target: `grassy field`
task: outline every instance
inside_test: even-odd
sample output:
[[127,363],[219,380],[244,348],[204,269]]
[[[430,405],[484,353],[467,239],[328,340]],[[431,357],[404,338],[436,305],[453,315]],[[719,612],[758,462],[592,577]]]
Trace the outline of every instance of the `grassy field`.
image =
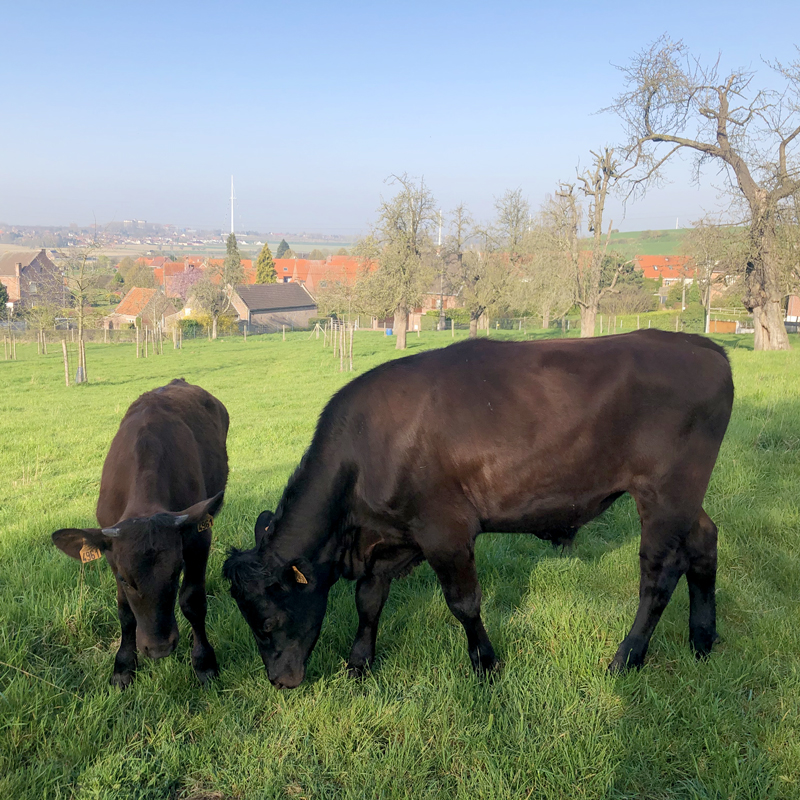
[[[707,663],[697,663],[688,648],[688,596],[682,580],[654,636],[645,668],[637,673],[611,678],[605,668],[634,618],[638,585],[638,519],[628,497],[579,533],[574,548],[563,555],[530,536],[483,535],[477,548],[487,630],[505,667],[492,683],[472,676],[462,629],[450,614],[427,564],[394,586],[381,624],[376,669],[362,681],[348,680],[343,667],[356,626],[352,585],[342,581],[333,590],[328,615],[302,687],[282,694],[268,683],[251,635],[219,573],[228,545],[252,545],[252,524],[259,510],[274,507],[288,476],[307,446],[317,415],[330,395],[348,379],[319,340],[296,335],[188,342],[184,350],[136,361],[132,344],[87,345],[90,384],[65,388],[60,353],[38,358],[34,345],[20,345],[18,362],[0,362],[0,566],[0,798],[363,798],[800,798],[800,409],[800,352],[753,354],[747,341],[730,350],[737,392],[734,414],[705,505],[720,527],[718,625],[722,640]],[[231,471],[225,507],[217,520],[209,577],[209,632],[223,671],[211,690],[201,691],[190,666],[188,624],[179,616],[182,640],[175,655],[156,663],[142,659],[134,687],[122,693],[107,685],[119,636],[112,576],[104,560],[81,566],[52,547],[50,533],[60,527],[92,525],[102,462],[126,406],[142,392],[180,376],[206,387],[227,405],[232,421],[229,443]],[[395,355],[393,340],[364,332],[355,338],[355,364],[359,373]],[[450,334],[427,333],[409,339],[410,351],[451,343]]]
[[689,229],[622,232],[612,234],[608,249],[616,251],[628,258],[632,258],[637,255],[679,255],[684,254],[684,238]]

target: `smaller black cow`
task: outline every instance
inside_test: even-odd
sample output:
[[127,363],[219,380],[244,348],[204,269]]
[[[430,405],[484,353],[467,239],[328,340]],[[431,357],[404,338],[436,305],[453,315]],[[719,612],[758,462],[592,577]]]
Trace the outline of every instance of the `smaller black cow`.
[[202,684],[219,673],[216,657],[205,631],[206,607],[205,575],[212,535],[211,524],[222,503],[228,472],[226,445],[229,417],[223,404],[202,388],[179,380],[141,395],[129,408],[112,442],[104,464],[96,513],[101,528],[63,529],[52,534],[53,543],[66,554],[85,563],[104,555],[116,578],[118,607],[122,636],[110,682],[122,688],[130,684],[136,671],[136,648],[154,660],[170,654],[177,645],[179,635],[174,611],[181,570],[180,606],[193,631],[192,665]]
[[690,640],[698,655],[708,654],[715,638],[716,527],[701,506],[731,412],[734,388],[725,351],[704,337],[651,331],[597,339],[536,342],[472,341],[390,362],[360,376],[335,395],[322,412],[311,446],[287,486],[274,516],[264,511],[257,524],[255,550],[231,552],[224,569],[232,594],[253,631],[270,680],[278,687],[298,686],[321,628],[330,587],[341,576],[355,580],[359,625],[348,663],[352,674],[362,671],[374,658],[377,624],[392,581],[426,558],[439,578],[448,606],[465,629],[470,657],[477,672],[493,670],[497,661],[480,616],[481,593],[474,562],[474,541],[480,532],[528,532],[557,543],[570,543],[579,528],[628,492],[635,498],[642,524],[640,600],[635,622],[610,665],[614,671],[641,665],[655,627],[681,575],[687,575],[690,594]]

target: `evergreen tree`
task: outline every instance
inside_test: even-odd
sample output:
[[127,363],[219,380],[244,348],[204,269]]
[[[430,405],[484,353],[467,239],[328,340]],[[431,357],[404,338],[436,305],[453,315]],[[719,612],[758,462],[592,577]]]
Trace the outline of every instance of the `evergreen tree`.
[[279,259],[282,258],[287,257],[286,254],[290,249],[288,244],[285,239],[282,239],[278,246],[275,257]]
[[0,317],[6,313],[6,304],[8,301],[8,294],[6,286],[0,282]]
[[256,284],[271,284],[277,282],[277,275],[272,254],[267,242],[265,243],[258,257],[256,265]]
[[336,255],[341,256],[347,256],[348,252],[346,248],[342,247],[340,247],[336,254]]
[[327,255],[323,251],[318,248],[314,248],[309,255],[309,259],[314,260],[325,260]]
[[241,257],[239,252],[236,238],[233,232],[229,236],[226,243],[226,255],[224,261],[224,271],[227,273],[237,274],[241,267]]

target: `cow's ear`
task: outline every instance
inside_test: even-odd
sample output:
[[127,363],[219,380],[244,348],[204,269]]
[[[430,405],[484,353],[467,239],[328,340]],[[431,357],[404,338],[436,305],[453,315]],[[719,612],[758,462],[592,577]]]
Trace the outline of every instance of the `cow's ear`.
[[97,528],[87,529],[77,529],[72,528],[58,530],[52,534],[52,542],[65,554],[84,563],[95,560],[100,558],[105,550],[110,549],[112,545],[113,536],[106,535],[103,531]]
[[266,537],[267,531],[274,517],[274,513],[268,509],[260,513],[255,525],[255,531],[254,529],[256,543],[258,546],[265,537]]
[[199,502],[182,511],[170,515],[174,518],[176,526],[201,524],[210,522],[218,511],[222,504],[224,499],[224,490],[210,498]]
[[316,582],[311,564],[308,560],[304,558],[291,560],[283,567],[282,580],[282,585],[287,589],[298,588],[306,590],[313,590],[316,586]]

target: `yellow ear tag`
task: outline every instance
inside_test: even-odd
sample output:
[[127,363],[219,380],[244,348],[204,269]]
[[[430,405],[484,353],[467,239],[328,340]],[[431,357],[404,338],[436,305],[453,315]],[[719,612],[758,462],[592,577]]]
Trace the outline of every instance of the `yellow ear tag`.
[[213,517],[210,515],[206,515],[206,517],[199,523],[197,528],[198,532],[204,531],[212,527],[213,523]]
[[301,571],[297,567],[293,565],[292,568],[296,578],[297,583],[307,585],[308,581]]
[[82,563],[87,563],[98,559],[102,557],[102,553],[100,549],[85,543],[81,548],[80,553],[80,559]]

